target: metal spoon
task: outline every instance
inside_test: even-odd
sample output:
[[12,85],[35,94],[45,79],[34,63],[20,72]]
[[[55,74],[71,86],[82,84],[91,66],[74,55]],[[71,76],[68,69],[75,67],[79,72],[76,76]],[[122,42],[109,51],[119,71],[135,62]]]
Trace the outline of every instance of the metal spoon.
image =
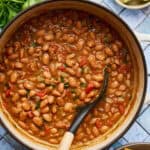
[[79,126],[85,117],[98,103],[102,98],[104,98],[106,91],[108,83],[109,74],[107,70],[107,66],[104,70],[104,79],[102,87],[100,91],[100,93],[93,102],[87,104],[82,107],[77,114],[72,123],[69,129],[64,135],[60,144],[58,150],[69,150],[71,146],[72,142],[74,138],[74,134],[75,134]]

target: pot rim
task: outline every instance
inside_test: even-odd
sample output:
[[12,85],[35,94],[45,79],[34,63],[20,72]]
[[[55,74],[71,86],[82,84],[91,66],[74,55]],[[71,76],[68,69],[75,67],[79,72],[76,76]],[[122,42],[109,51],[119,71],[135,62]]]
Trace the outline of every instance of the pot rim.
[[[121,17],[116,14],[111,10],[93,1],[85,1],[87,0],[80,1],[74,0],[70,0],[68,1],[83,3],[89,3],[87,4],[92,5],[99,8],[99,9],[103,9],[103,10],[108,12],[111,16],[112,15],[123,24],[130,33],[134,39],[139,49],[140,54],[142,58],[144,73],[144,89],[142,95],[142,96],[139,107],[138,106],[137,111],[131,122],[128,125],[119,135],[110,142],[106,144],[106,146],[102,148],[106,148],[108,147],[114,143],[125,134],[134,122],[138,115],[142,106],[143,106],[144,101],[147,89],[147,70],[146,63],[143,51],[139,42],[134,33],[129,26]],[[30,10],[35,8],[39,6],[45,5],[49,3],[58,2],[64,2],[64,0],[46,0],[48,1],[44,1],[31,6],[28,8],[20,12],[5,26],[0,34],[0,39],[6,31],[11,25],[16,20],[24,14]],[[27,144],[11,133],[11,129],[7,128],[5,124],[3,122],[0,115],[1,124],[3,125],[3,126],[8,132],[12,137],[20,143],[29,148],[32,149],[32,146],[31,146]]]

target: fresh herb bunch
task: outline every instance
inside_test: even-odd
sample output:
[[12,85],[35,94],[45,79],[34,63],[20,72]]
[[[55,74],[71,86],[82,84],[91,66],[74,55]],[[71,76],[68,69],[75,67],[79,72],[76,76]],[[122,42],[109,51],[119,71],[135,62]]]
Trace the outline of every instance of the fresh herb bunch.
[[24,9],[25,9],[34,4],[43,0],[0,0],[0,28],[2,28],[13,18],[17,15],[17,13]]

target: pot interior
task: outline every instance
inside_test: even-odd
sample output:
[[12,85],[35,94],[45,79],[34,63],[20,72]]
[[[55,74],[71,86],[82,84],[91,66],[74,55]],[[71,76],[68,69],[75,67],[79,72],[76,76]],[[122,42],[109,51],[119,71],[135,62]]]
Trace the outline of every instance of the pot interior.
[[[112,129],[102,136],[97,138],[92,141],[87,145],[83,145],[82,147],[74,147],[71,149],[86,149],[90,150],[101,149],[107,146],[111,143],[116,139],[126,130],[133,120],[142,104],[145,93],[146,83],[146,74],[145,63],[143,59],[143,55],[136,39],[126,25],[112,13],[104,8],[90,3],[91,2],[71,1],[47,1],[32,7],[17,16],[4,30],[1,35],[0,42],[0,49],[2,50],[5,45],[11,37],[13,37],[14,32],[23,24],[30,19],[44,12],[61,9],[73,9],[85,11],[92,14],[97,16],[101,19],[108,23],[120,36],[126,45],[130,53],[133,65],[134,73],[134,79],[133,84],[134,86],[132,98],[126,112],[122,117],[115,125]],[[3,123],[8,130],[20,141],[31,148],[39,150],[44,150],[49,149],[54,150],[58,147],[50,144],[29,135],[16,124],[13,120],[8,114],[6,110],[4,110],[2,104],[0,106],[0,117]]]

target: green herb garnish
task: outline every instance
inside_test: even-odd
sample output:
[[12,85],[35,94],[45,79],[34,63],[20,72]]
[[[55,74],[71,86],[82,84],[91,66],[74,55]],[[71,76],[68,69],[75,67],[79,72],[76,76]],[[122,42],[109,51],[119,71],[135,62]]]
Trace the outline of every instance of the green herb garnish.
[[75,95],[73,98],[73,100],[75,100],[79,99],[79,95]]
[[123,49],[122,51],[123,61],[126,65],[128,63],[127,59],[127,55],[128,53],[126,49]]
[[76,90],[74,88],[70,90],[71,92],[72,93],[76,93]]
[[7,83],[6,81],[5,85],[7,89],[10,88],[8,81]]
[[82,87],[86,87],[87,85],[87,83],[83,82],[81,82],[80,85]]
[[39,76],[38,75],[37,80],[40,82],[44,82],[45,80],[43,77]]
[[64,82],[64,78],[65,77],[61,76],[60,77],[61,82],[65,83]]
[[66,67],[70,67],[65,63],[64,66]]
[[84,67],[81,68],[81,72],[83,75],[84,71]]
[[41,101],[37,101],[35,109],[39,109],[40,107],[40,105]]
[[31,90],[26,89],[27,93],[28,94],[26,94],[28,98],[30,91]]
[[106,44],[110,43],[110,41],[109,37],[105,36],[103,40],[104,43]]
[[35,42],[32,42],[31,45],[31,47],[35,47],[39,46],[39,44]]
[[57,86],[54,84],[50,84],[50,88],[51,87],[55,88]]
[[64,82],[64,87],[65,89],[69,88],[69,83],[67,81],[65,84]]

